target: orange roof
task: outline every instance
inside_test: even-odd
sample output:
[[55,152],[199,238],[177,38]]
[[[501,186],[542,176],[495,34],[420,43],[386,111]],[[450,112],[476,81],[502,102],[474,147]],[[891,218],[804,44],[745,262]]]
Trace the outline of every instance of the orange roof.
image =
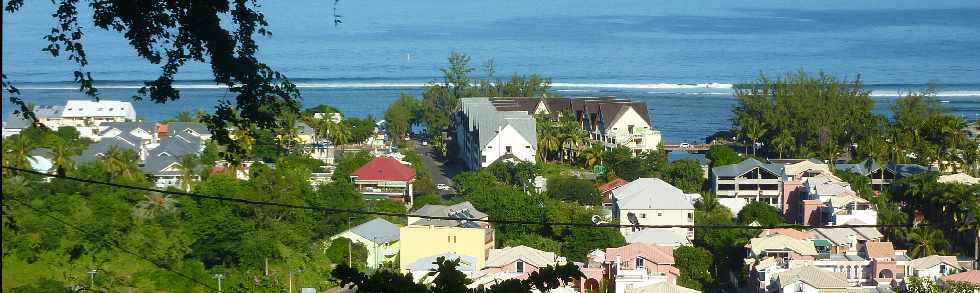
[[416,176],[416,172],[411,168],[403,164],[399,161],[391,157],[386,156],[382,156],[373,159],[353,172],[350,176],[358,180],[400,181],[410,181]]
[[812,238],[808,233],[793,229],[787,228],[774,228],[772,229],[765,229],[756,237],[761,237],[780,234],[788,236],[797,239],[802,240],[806,240]]
[[620,178],[617,178],[607,183],[603,184],[598,187],[598,189],[601,193],[605,193],[624,185],[629,183],[625,180]]
[[876,242],[870,241],[865,243],[866,251],[869,258],[895,258],[894,245],[890,242]]
[[954,282],[967,283],[975,285],[980,285],[980,270],[973,270],[951,275],[945,276],[943,279],[948,282]]

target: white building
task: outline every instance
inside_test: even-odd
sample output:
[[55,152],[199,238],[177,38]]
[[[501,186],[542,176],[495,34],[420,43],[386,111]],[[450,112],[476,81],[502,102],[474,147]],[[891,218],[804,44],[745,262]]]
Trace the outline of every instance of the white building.
[[509,160],[535,162],[537,147],[536,124],[534,118],[523,111],[510,111],[499,108],[492,103],[489,98],[466,98],[461,100],[461,109],[455,116],[456,132],[455,140],[459,149],[459,155],[469,169],[480,169],[498,161]]
[[[34,107],[33,112],[40,123],[51,129],[56,130],[61,127],[75,127],[79,132],[81,137],[99,140],[100,125],[107,122],[136,121],[136,114],[131,102],[106,100],[97,101],[79,100],[68,100],[65,106],[43,105]],[[12,117],[4,124],[4,137],[15,134],[30,124],[21,117]]]
[[750,201],[761,201],[769,204],[783,212],[783,195],[784,165],[780,164],[764,163],[752,158],[750,158],[736,164],[713,167],[709,179],[717,196],[728,198],[740,198]]
[[[639,178],[612,191],[613,201],[613,214],[622,224],[637,225],[694,225],[694,207],[682,191],[658,178]],[[685,228],[670,228],[673,232],[688,238],[693,238],[693,229]],[[644,229],[640,227],[620,228],[623,237],[630,237],[631,234]]]

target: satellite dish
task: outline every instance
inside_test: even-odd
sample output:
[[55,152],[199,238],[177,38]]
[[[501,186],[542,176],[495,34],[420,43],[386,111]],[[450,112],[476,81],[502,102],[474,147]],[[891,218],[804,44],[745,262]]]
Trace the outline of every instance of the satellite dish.
[[631,224],[635,226],[639,226],[639,223],[637,218],[635,214],[633,213],[627,213],[627,217]]
[[592,221],[594,225],[598,225],[603,224],[605,223],[599,215],[594,215],[591,217],[591,221]]

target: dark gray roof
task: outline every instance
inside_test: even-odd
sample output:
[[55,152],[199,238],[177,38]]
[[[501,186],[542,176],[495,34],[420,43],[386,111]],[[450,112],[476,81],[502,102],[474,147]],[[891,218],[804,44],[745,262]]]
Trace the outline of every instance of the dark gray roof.
[[376,218],[372,220],[352,228],[350,231],[353,233],[361,236],[368,240],[381,244],[399,240],[400,236],[399,228],[398,226],[380,218]]
[[106,127],[103,131],[99,132],[101,136],[113,129],[117,129],[124,133],[130,133],[134,130],[138,128],[143,130],[151,134],[156,131],[156,127],[154,123],[142,122],[111,122],[100,124]]
[[461,227],[474,228],[479,227],[478,223],[468,220],[475,219],[483,219],[488,218],[486,214],[476,209],[469,201],[449,206],[428,204],[410,214],[410,216],[452,217],[458,220],[434,219],[421,219],[411,224],[422,225],[426,225],[450,227]]
[[530,143],[532,148],[536,148],[537,137],[535,119],[524,111],[510,111],[498,109],[490,100],[492,98],[465,98],[461,100],[461,110],[467,117],[466,131],[475,131],[478,135],[478,142],[481,147],[486,146],[497,134],[498,128],[501,129],[509,125]]
[[121,150],[129,149],[130,150],[136,151],[137,145],[117,137],[103,139],[96,143],[92,144],[78,156],[74,158],[74,161],[78,163],[83,163],[96,160],[99,156],[103,155],[107,152],[114,146]]
[[199,123],[185,122],[172,122],[167,124],[167,130],[170,135],[181,133],[187,133],[183,131],[186,129],[190,129],[199,134],[200,135],[209,135],[211,134],[208,128],[204,125]]
[[178,157],[189,154],[198,154],[201,149],[202,141],[198,138],[191,135],[185,135],[173,135],[161,140],[159,145],[149,152],[149,157],[156,157],[163,156]]
[[25,129],[31,126],[32,123],[28,120],[23,118],[22,114],[17,114],[11,113],[8,118],[5,122],[4,128],[9,129]]
[[177,162],[177,157],[148,157],[144,163],[144,164],[141,168],[143,172],[147,174],[158,175],[180,175],[180,172],[164,172],[163,170]]
[[64,113],[64,106],[41,105],[39,106],[35,106],[33,110],[36,117],[40,119],[41,118],[62,117]]
[[715,176],[736,177],[746,173],[758,167],[763,169],[777,176],[782,176],[784,167],[782,164],[769,164],[763,163],[753,158],[749,158],[736,164],[720,166],[712,168],[712,172]]

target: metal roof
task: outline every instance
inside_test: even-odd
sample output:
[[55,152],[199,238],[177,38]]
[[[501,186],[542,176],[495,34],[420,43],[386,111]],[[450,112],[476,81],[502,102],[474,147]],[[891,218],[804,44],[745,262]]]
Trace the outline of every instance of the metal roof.
[[398,226],[380,218],[376,218],[352,228],[351,228],[350,232],[358,235],[368,240],[381,244],[399,240],[400,236],[400,232]]
[[693,210],[694,207],[684,194],[682,190],[669,184],[658,178],[639,178],[612,191],[616,204],[622,209],[646,209],[669,210]]

